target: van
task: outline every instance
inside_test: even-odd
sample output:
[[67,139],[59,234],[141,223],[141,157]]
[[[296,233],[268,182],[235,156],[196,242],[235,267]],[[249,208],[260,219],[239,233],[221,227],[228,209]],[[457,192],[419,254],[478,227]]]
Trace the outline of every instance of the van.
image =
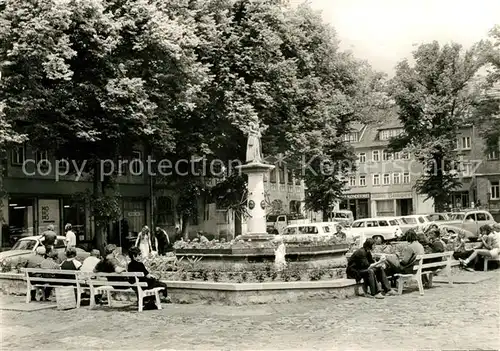
[[349,226],[353,223],[354,219],[353,212],[349,210],[335,210],[331,212],[330,217],[332,221],[338,222],[345,226]]

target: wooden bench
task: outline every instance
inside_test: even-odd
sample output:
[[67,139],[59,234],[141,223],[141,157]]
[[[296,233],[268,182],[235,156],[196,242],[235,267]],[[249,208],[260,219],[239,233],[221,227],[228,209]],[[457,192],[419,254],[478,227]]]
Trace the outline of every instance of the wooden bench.
[[[449,284],[453,284],[451,273],[451,262],[452,264],[453,251],[449,251],[441,253],[426,254],[417,256],[413,269],[415,273],[409,274],[394,274],[398,279],[398,293],[401,295],[403,291],[404,282],[413,280],[417,282],[420,294],[420,295],[424,295],[424,289],[422,279],[422,275],[426,275],[429,282],[429,286],[432,287],[432,278],[436,269],[446,269]],[[436,258],[440,258],[445,260],[437,262],[424,263],[427,260]]]
[[81,296],[85,288],[89,288],[81,285],[82,282],[78,279],[78,275],[82,272],[73,270],[50,269],[26,268],[24,270],[27,288],[26,295],[26,303],[31,303],[31,291],[38,288],[42,289],[45,288],[73,287],[76,291],[76,307],[79,308],[81,303]]
[[[137,293],[138,299],[138,311],[142,313],[144,305],[144,297],[155,296],[156,304],[159,310],[162,308],[159,292],[165,288],[159,287],[151,289],[147,289],[147,282],[139,282],[139,278],[144,277],[142,272],[105,273],[90,273],[80,272],[78,279],[80,285],[84,284],[88,285],[90,292],[90,307],[95,309],[95,296],[106,294],[109,306],[111,307],[111,291],[122,292],[129,292]],[[130,283],[129,279],[130,279],[134,282]]]
[[[440,253],[426,254],[417,256],[415,263],[413,267],[415,273],[409,274],[403,274],[397,273],[392,276],[388,276],[389,281],[394,278],[397,279],[398,292],[401,296],[403,290],[404,282],[413,280],[417,281],[419,289],[420,295],[424,295],[424,291],[422,279],[422,275],[426,275],[429,283],[429,287],[432,287],[432,278],[436,270],[440,268],[446,268],[449,284],[453,283],[451,275],[451,266],[453,255],[453,251],[447,251],[449,252]],[[426,260],[432,259],[439,258],[444,259],[444,261],[425,263]],[[378,258],[384,254],[381,253],[372,253],[373,258]],[[353,253],[345,254],[347,259],[351,257]],[[359,286],[356,286],[356,294],[359,295]],[[363,284],[363,290],[365,290],[365,286]]]
[[500,262],[500,257],[495,258],[487,257],[483,256],[484,260],[484,266],[483,271],[486,272],[487,272],[488,268],[488,262]]

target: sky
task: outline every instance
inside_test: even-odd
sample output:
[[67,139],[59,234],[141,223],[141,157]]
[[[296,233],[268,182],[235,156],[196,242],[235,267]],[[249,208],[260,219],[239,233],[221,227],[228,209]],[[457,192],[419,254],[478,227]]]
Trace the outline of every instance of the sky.
[[[341,42],[341,48],[353,51],[356,57],[368,60],[375,69],[385,72],[391,76],[397,63],[404,58],[410,58],[415,45],[436,40],[442,43],[454,41],[468,47],[479,40],[487,38],[489,30],[496,24],[500,24],[500,0],[343,0],[307,0],[314,9],[322,10],[324,20],[332,25],[335,29]],[[292,0],[293,4],[302,1]]]

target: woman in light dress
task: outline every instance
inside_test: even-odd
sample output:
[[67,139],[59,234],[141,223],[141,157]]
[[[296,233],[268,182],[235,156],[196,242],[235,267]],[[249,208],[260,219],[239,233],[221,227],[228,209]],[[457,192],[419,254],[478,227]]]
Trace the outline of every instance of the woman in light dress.
[[146,258],[150,256],[152,249],[150,231],[148,227],[149,226],[144,226],[136,241],[135,246],[140,248],[141,253],[142,257]]

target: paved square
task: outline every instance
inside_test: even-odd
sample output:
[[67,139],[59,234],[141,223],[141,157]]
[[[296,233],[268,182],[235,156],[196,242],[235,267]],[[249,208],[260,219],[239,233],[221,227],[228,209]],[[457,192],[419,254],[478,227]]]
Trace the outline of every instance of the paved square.
[[280,304],[249,306],[186,305],[164,305],[164,310],[139,313],[130,309],[110,309],[104,308],[92,311],[87,308],[66,311],[46,310],[35,312],[2,311],[2,345],[4,350],[51,349],[153,350],[316,350],[462,350],[481,349],[498,350],[500,346],[499,330],[500,308],[500,271],[486,273],[478,272],[472,274],[486,275],[492,278],[475,284],[463,284],[451,286],[438,284],[421,296],[415,291],[380,300],[357,297],[352,299],[311,301],[295,304]]

